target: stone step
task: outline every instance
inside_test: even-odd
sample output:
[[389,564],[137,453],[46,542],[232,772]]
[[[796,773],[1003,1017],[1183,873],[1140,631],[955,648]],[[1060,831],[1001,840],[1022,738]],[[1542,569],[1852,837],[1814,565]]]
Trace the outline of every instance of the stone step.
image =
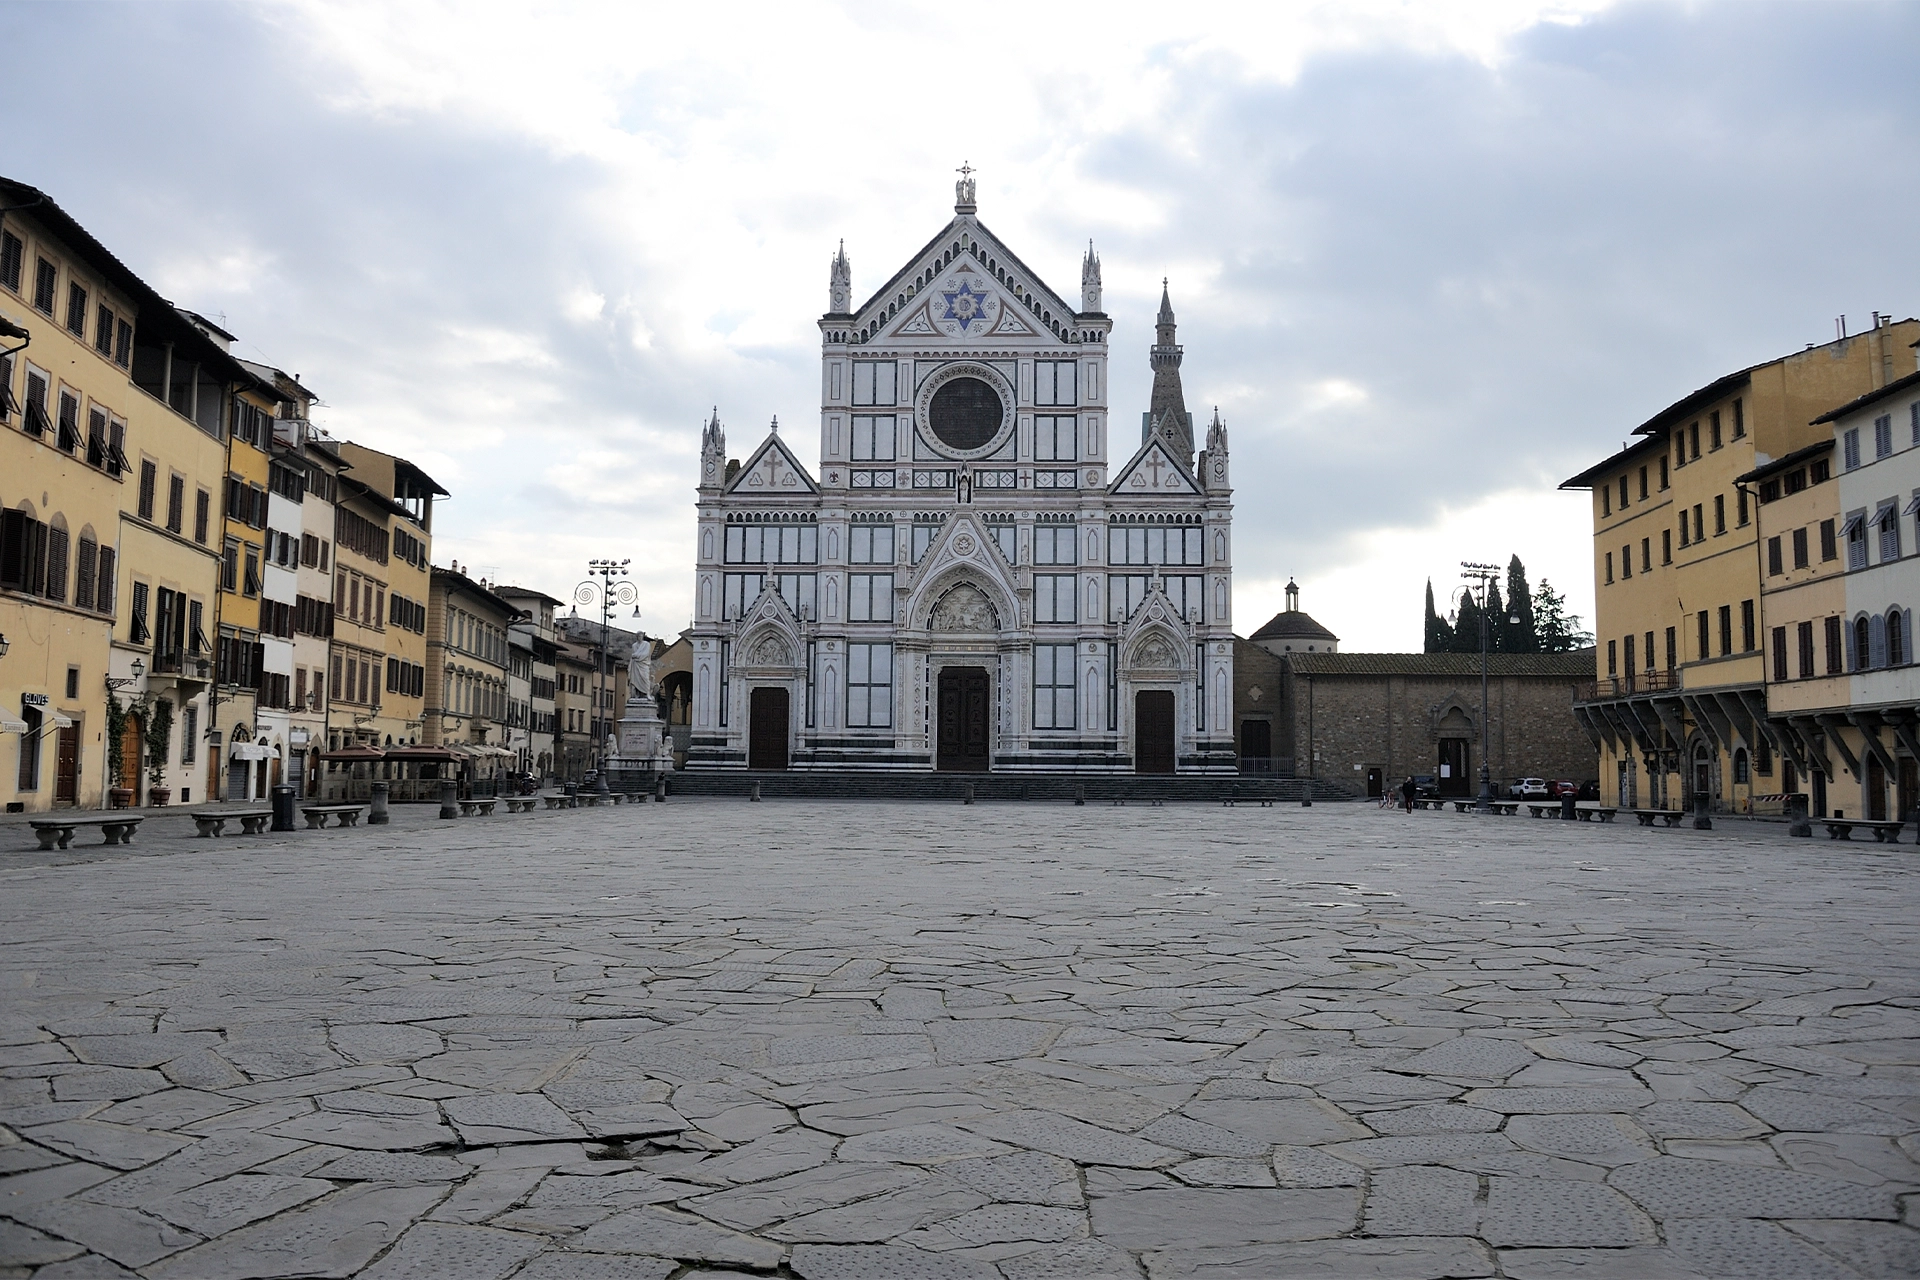
[[677,772],[669,776],[670,795],[745,797],[757,781],[764,798],[834,798],[962,800],[971,785],[976,800],[1070,802],[1080,794],[1090,803],[1171,801],[1192,802],[1298,802],[1304,797],[1326,801],[1355,800],[1355,792],[1325,780],[1234,776],[1172,776],[907,772],[702,770]]

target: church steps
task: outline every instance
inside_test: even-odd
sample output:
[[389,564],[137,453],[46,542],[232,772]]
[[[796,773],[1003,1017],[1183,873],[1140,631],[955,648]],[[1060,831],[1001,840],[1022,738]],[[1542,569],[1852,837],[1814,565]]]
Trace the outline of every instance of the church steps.
[[1305,796],[1324,801],[1354,800],[1354,791],[1325,780],[1234,776],[1179,776],[899,772],[801,770],[797,771],[694,771],[673,773],[669,778],[670,795],[744,797],[756,781],[764,798],[873,799],[952,801],[963,799],[969,786],[978,800],[1070,802],[1079,794],[1089,803],[1171,801],[1220,803],[1230,799],[1241,802],[1274,801],[1297,802]]

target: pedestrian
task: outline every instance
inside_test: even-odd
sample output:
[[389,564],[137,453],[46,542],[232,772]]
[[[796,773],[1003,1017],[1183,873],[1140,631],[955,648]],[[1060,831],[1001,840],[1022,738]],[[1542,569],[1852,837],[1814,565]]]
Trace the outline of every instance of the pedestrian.
[[1402,799],[1402,806],[1404,811],[1410,813],[1413,808],[1413,802],[1416,791],[1416,787],[1413,777],[1408,775],[1400,788]]

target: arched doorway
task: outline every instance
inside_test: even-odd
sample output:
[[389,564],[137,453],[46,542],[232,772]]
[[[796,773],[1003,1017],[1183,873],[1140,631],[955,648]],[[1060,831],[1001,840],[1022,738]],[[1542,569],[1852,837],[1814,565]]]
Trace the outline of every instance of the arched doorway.
[[937,688],[936,766],[940,771],[985,772],[989,769],[991,690],[990,676],[982,666],[942,667]]
[[1176,700],[1172,690],[1143,690],[1136,693],[1135,710],[1135,766],[1137,774],[1173,774],[1176,770]]
[[1700,743],[1694,748],[1692,774],[1692,796],[1696,805],[1702,797],[1710,804],[1712,799],[1712,765],[1711,755],[1706,745]]
[[758,770],[786,770],[789,762],[790,697],[788,689],[783,686],[763,686],[751,690],[749,698],[749,721],[748,768]]

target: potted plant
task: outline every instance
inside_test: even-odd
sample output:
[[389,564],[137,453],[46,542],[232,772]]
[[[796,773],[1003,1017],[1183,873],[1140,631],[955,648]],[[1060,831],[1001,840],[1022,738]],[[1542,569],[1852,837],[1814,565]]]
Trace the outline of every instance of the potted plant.
[[107,779],[109,783],[109,801],[113,809],[127,808],[136,794],[133,788],[120,785],[125,775],[124,742],[125,723],[130,710],[120,703],[116,694],[109,690],[105,729],[107,740]]
[[144,736],[148,768],[148,803],[153,806],[166,806],[170,801],[171,789],[163,785],[167,758],[169,753],[173,713],[172,701],[162,698],[154,702],[146,720]]

